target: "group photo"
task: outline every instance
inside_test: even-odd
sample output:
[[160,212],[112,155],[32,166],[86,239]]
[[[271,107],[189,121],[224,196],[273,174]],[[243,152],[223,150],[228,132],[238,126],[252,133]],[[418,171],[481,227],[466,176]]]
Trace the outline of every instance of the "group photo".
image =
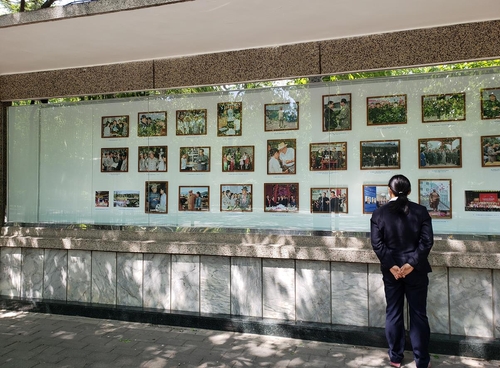
[[252,211],[252,185],[250,184],[241,185],[237,184],[226,184],[221,186],[221,190],[220,197],[221,195],[220,210],[222,211],[243,212],[248,211]]
[[126,146],[122,148],[101,148],[101,172],[128,172],[128,162],[129,150]]
[[264,203],[264,212],[299,212],[298,193],[299,183],[264,183],[264,189],[265,200]]
[[461,147],[461,137],[453,137],[451,138],[433,138],[419,139],[419,148],[420,152],[419,161],[419,168],[459,168],[462,166]]
[[367,97],[367,125],[376,125],[399,124],[407,124],[407,106],[406,95],[396,95],[392,96]]
[[129,136],[129,115],[123,115],[121,116],[105,116],[101,118],[102,123],[101,124],[101,138],[124,138]]
[[197,109],[195,110],[180,110],[176,111],[176,135],[207,135],[207,109]]
[[342,170],[347,170],[347,142],[332,142],[328,143],[310,143],[310,170],[313,171]]
[[166,172],[167,170],[168,159],[167,152],[167,146],[138,146],[138,172]]
[[235,172],[254,171],[254,146],[222,146],[222,172]]
[[144,112],[138,113],[138,137],[167,136],[167,113],[164,111],[160,112]]
[[347,193],[348,189],[345,187],[341,188],[311,188],[311,213],[348,213],[347,202]]
[[400,140],[385,141],[360,141],[361,161],[361,170],[394,169],[400,169]]
[[179,211],[209,211],[210,207],[210,199],[209,195],[210,191],[209,186],[179,186]]

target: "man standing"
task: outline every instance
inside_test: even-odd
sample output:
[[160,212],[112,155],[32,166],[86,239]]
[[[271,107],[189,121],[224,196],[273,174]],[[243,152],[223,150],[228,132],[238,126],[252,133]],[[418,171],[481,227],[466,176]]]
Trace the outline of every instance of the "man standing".
[[196,158],[197,167],[197,171],[207,171],[208,169],[208,155],[207,157],[204,153],[204,149],[199,149],[199,153],[197,159]]
[[336,129],[349,129],[350,127],[350,110],[348,105],[347,104],[347,100],[344,98],[342,98],[340,104],[340,111],[338,112],[337,119],[337,125]]
[[283,165],[283,169],[289,173],[295,173],[295,151],[292,147],[287,147],[287,144],[284,142],[280,142],[278,146],[279,156],[281,161]]
[[440,201],[440,196],[437,192],[436,189],[432,189],[434,190],[429,194],[429,205],[433,211],[437,212]]
[[486,118],[491,118],[500,117],[500,101],[498,101],[495,94],[491,93],[489,96],[489,99],[484,101],[483,104],[483,117]]
[[324,110],[324,131],[327,131],[335,129],[336,125],[335,113],[334,108],[334,102],[329,100]]
[[268,173],[272,174],[275,173],[286,173],[283,169],[279,160],[279,151],[274,148],[270,150],[270,157],[268,163]]
[[337,213],[340,212],[339,209],[339,199],[336,194],[334,190],[331,190],[330,201],[330,208],[331,212]]

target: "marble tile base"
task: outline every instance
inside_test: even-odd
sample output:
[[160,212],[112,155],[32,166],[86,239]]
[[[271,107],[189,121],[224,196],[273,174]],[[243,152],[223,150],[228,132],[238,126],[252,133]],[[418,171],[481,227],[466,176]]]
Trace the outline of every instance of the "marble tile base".
[[296,319],[300,321],[324,323],[331,323],[331,306],[330,263],[325,261],[318,262],[312,261],[296,261]]
[[131,306],[136,307],[142,307],[143,294],[142,296],[143,288],[143,255],[139,253],[118,253],[116,258],[117,266],[117,284],[116,288],[117,294],[117,299],[116,301],[117,305]]
[[450,329],[452,334],[470,336],[493,337],[493,312],[491,307],[493,295],[492,273],[491,270],[475,269],[450,269],[449,275],[450,299]]
[[93,251],[92,254],[92,298],[91,296],[92,303],[108,304],[115,305],[116,301],[116,253],[112,252]]
[[0,295],[3,295],[13,297],[19,297],[21,294],[21,280],[22,258],[21,248],[0,248]]
[[143,304],[145,308],[154,308],[166,311],[170,311],[170,284],[171,262],[171,256],[166,254],[144,254],[144,299]]
[[68,264],[68,253],[66,250],[46,249],[44,256],[44,271],[43,298],[54,300],[66,300],[67,296],[67,286]]
[[67,300],[70,301],[85,302],[87,303],[91,301],[91,251],[68,250],[68,277]]
[[368,326],[368,286],[367,265],[363,264],[354,264],[331,262],[331,269],[332,301],[332,323],[344,325]]
[[230,314],[231,310],[230,299],[230,286],[231,282],[230,275],[231,272],[230,257],[203,256],[201,257],[200,280],[200,307],[202,313],[227,314]]
[[199,295],[200,279],[200,256],[184,255],[172,255],[172,292],[171,296],[172,300],[172,310],[178,311],[199,312],[200,308],[200,299]]
[[295,260],[275,260],[265,259],[262,261],[263,265],[263,318],[273,318],[287,320],[295,320]]
[[258,317],[262,317],[262,272],[261,259],[255,258],[248,258],[236,257],[231,259],[231,314],[238,315]]
[[23,248],[22,286],[22,297],[33,299],[41,299],[43,296],[43,278],[44,256],[44,249],[39,249]]

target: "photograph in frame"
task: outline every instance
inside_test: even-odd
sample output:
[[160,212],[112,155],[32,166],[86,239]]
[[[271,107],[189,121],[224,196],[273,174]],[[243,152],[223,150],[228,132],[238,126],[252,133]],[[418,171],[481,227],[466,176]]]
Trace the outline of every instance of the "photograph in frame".
[[265,104],[264,108],[265,116],[265,131],[274,131],[299,130],[299,102],[291,101],[287,103],[281,103]]
[[367,125],[380,125],[403,124],[407,124],[407,97],[405,93],[401,95],[367,97]]
[[418,140],[419,150],[419,168],[424,169],[447,168],[462,168],[462,160],[461,137],[451,137],[449,138],[426,138]]
[[481,89],[480,93],[481,97],[481,119],[500,119],[500,86],[495,88],[489,88]]
[[221,184],[220,205],[220,212],[252,212],[252,204],[253,186],[250,184]]
[[139,137],[167,136],[167,113],[164,111],[160,111],[158,112],[142,112],[138,113],[138,128],[137,132]]
[[482,158],[482,167],[496,167],[500,166],[500,135],[496,136],[481,136]]
[[366,184],[362,186],[363,202],[363,214],[370,214],[374,212],[378,208],[388,203],[390,199],[389,189],[387,184]]
[[124,172],[128,172],[128,167],[129,147],[122,147],[120,148],[101,148],[101,172],[111,173]]
[[435,219],[452,219],[451,179],[419,179],[419,204],[426,207],[430,216]]
[[324,132],[331,131],[335,131],[352,130],[351,120],[352,122],[351,103],[351,94],[349,93],[344,94],[326,95],[322,96],[322,102],[323,120],[322,129]]
[[207,135],[207,109],[194,109],[192,110],[176,110],[176,135]]
[[466,98],[465,93],[448,93],[450,94],[428,95],[421,96],[422,104],[422,122],[426,123],[431,122],[462,121],[466,119]]
[[311,204],[311,213],[337,213],[348,214],[348,187],[325,188],[311,188],[310,192],[311,192],[310,202]]
[[179,186],[179,211],[194,211],[205,212],[209,211],[210,207],[210,191],[209,186]]
[[210,172],[210,147],[206,146],[207,147],[180,147],[180,172]]
[[129,115],[120,115],[118,116],[106,116],[102,117],[101,122],[101,138],[124,138],[129,137]]
[[264,212],[274,212],[299,213],[299,183],[264,183]]
[[226,136],[242,136],[242,102],[224,102],[217,104],[217,136],[221,137]]
[[158,214],[164,214],[168,213],[168,181],[145,181],[145,213]]
[[138,146],[138,172],[168,172],[168,146]]
[[140,192],[135,190],[122,190],[120,191],[114,191],[113,196],[113,207],[126,208],[139,208],[140,200]]
[[500,191],[484,190],[465,190],[465,211],[486,212],[500,212]]
[[309,152],[310,162],[310,171],[318,171],[341,170],[347,170],[347,142],[330,142],[328,143],[311,143]]
[[360,164],[361,170],[385,170],[400,169],[400,140],[382,140],[378,141],[360,141]]
[[95,207],[98,208],[109,208],[109,191],[95,191]]
[[254,146],[222,146],[222,172],[254,172],[254,154],[255,150]]
[[292,174],[296,174],[296,139],[276,139],[267,141],[267,173],[273,175]]

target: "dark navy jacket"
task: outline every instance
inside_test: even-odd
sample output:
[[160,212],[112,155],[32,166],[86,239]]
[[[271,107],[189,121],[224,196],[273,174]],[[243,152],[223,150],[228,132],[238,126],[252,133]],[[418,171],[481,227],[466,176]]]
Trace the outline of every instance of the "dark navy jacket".
[[430,251],[433,245],[433,232],[431,218],[426,208],[418,204],[412,202],[408,202],[409,208],[409,214],[399,213],[392,210],[391,202],[373,211],[371,219],[371,241],[373,249],[381,263],[381,268],[387,270],[396,265],[400,267],[405,263],[409,264],[419,271],[424,272],[431,272],[431,268],[427,258]]

